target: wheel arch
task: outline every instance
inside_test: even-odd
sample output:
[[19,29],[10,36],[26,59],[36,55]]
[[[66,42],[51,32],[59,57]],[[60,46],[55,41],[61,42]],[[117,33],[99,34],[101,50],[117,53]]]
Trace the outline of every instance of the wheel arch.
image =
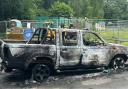
[[116,57],[121,57],[125,59],[125,61],[127,61],[127,57],[128,58],[126,54],[117,54],[111,59],[114,59]]
[[35,59],[31,61],[26,67],[26,69],[31,68],[32,68],[37,64],[45,64],[49,66],[53,71],[54,69],[55,62],[52,58],[48,57],[43,57],[39,56],[32,59]]
[[111,62],[115,59],[114,58],[118,57],[122,57],[125,61],[126,62],[128,58],[126,54],[117,54],[113,56],[108,64],[109,68],[111,66]]

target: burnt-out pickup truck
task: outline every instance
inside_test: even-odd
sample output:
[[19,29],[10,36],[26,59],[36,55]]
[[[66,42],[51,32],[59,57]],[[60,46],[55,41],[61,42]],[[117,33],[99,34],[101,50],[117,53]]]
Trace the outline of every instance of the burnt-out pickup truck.
[[59,71],[69,70],[86,69],[95,68],[105,67],[115,69],[124,68],[126,62],[128,57],[127,52],[127,48],[123,46],[115,44],[110,44],[104,41],[100,36],[93,32],[87,30],[69,29],[55,29],[57,30],[42,28],[37,28],[33,34],[32,38],[25,44],[24,44],[7,43],[1,40],[0,41],[0,55],[2,59],[2,68],[3,68],[8,71],[15,69],[21,70],[27,72],[31,75],[33,79],[39,82],[41,82],[47,79],[50,75],[58,70]]

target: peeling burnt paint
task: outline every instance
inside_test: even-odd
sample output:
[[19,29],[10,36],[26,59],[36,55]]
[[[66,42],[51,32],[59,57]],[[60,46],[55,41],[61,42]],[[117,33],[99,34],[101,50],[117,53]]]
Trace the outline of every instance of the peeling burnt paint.
[[8,50],[8,57],[7,55],[5,61],[8,61],[9,64],[8,65],[12,67],[15,67],[20,69],[24,69],[25,67],[25,66],[29,65],[33,60],[34,62],[33,58],[40,57],[45,57],[43,56],[47,57],[51,57],[54,61],[56,57],[56,50],[55,46],[51,46],[38,44],[34,45],[24,44],[7,44]]
[[126,54],[127,56],[128,52],[127,47],[117,44],[109,44],[110,48],[109,54],[110,53],[112,57],[112,55],[121,54]]

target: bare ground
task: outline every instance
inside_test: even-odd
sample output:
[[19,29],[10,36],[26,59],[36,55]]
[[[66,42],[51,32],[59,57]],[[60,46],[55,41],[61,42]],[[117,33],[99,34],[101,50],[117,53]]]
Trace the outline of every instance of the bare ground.
[[68,72],[60,73],[54,76],[52,76],[45,82],[40,84],[35,82],[29,81],[25,79],[24,73],[23,73],[19,71],[14,71],[10,73],[0,73],[0,89],[15,88],[22,88],[26,89],[30,88],[35,89],[128,89],[128,73],[127,68],[126,70],[120,71],[115,71],[108,73],[102,73],[101,71],[93,70],[77,72]]
[[10,73],[6,73],[0,72],[0,89],[30,89],[28,88],[35,89],[128,89],[128,68],[127,66],[125,70],[113,71],[112,72],[104,73],[100,70],[94,70],[78,71],[66,72],[58,73],[54,76],[52,76],[45,82],[41,83],[37,83],[33,81],[25,79],[25,77],[24,73],[20,71],[16,71],[16,70]]

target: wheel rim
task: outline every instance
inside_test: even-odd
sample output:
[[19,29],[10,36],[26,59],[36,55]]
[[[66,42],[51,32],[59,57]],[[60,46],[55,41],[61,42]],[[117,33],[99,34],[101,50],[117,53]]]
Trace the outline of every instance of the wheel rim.
[[120,57],[116,58],[113,62],[113,69],[116,69],[114,70],[119,69],[123,69],[125,66],[125,62],[123,58]]
[[36,80],[38,82],[42,82],[48,79],[48,78],[50,74],[50,70],[48,66],[41,64],[40,64],[36,66],[35,67],[33,70],[33,76],[34,80]]

